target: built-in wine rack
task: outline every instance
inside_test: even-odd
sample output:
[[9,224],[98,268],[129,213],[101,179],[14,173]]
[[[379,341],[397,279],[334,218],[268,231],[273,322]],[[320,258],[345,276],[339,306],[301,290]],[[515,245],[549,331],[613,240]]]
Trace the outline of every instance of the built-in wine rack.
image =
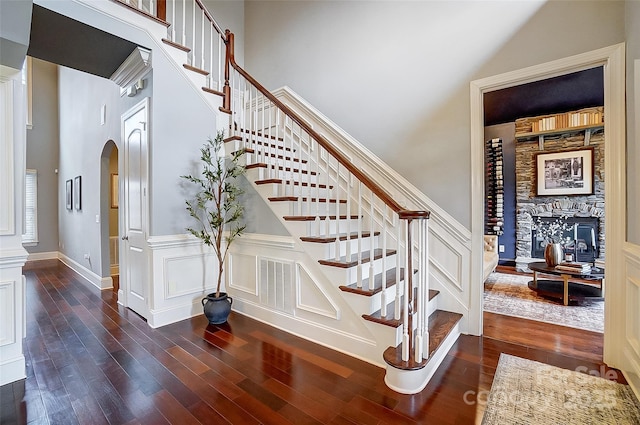
[[494,235],[502,235],[504,227],[504,190],[503,167],[503,159],[502,140],[497,138],[486,141],[485,152],[486,159],[485,186],[486,199],[485,204],[486,208],[485,213],[485,234]]

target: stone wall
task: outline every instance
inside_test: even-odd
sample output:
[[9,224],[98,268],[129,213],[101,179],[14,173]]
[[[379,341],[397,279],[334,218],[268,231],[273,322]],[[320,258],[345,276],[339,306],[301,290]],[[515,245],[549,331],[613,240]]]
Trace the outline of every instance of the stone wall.
[[555,196],[535,196],[535,154],[541,152],[554,152],[569,151],[584,148],[584,131],[545,138],[544,151],[539,150],[538,140],[516,142],[516,268],[520,271],[528,271],[527,264],[531,261],[532,225],[533,221],[532,217],[540,216],[547,217],[599,217],[599,260],[604,260],[605,248],[604,209],[604,145],[605,139],[603,130],[599,130],[592,133],[588,147],[593,148],[594,175],[594,193],[589,195]]

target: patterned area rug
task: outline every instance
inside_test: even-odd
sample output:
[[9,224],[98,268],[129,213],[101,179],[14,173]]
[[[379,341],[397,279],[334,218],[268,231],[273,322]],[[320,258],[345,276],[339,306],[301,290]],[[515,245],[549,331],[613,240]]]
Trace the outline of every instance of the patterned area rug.
[[485,282],[484,301],[484,311],[555,324],[602,333],[604,332],[604,301],[587,300],[578,305],[565,306],[558,302],[539,296],[526,285],[533,277],[493,272]]
[[629,386],[602,378],[559,368],[541,363],[504,354],[501,354],[483,418],[482,425],[498,425],[512,424],[531,425],[535,424],[596,425],[608,424],[623,425],[640,424],[640,404]]

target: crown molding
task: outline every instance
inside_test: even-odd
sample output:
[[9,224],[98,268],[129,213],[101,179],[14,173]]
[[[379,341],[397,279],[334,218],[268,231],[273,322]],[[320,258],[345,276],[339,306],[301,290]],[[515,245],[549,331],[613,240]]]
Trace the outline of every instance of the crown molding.
[[126,88],[146,74],[151,68],[151,51],[138,46],[132,52],[111,76],[110,79],[122,88]]

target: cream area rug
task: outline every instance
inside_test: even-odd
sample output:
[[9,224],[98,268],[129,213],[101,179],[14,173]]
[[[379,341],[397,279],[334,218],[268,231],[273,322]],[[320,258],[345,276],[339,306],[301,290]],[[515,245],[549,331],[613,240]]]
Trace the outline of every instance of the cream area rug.
[[602,333],[604,332],[604,301],[586,300],[578,305],[563,306],[560,302],[545,298],[528,288],[527,283],[532,280],[532,276],[517,275],[494,272],[490,274],[485,283],[484,298],[484,311],[560,325]]
[[482,423],[484,425],[503,425],[508,424],[531,425],[537,424],[592,425],[610,424],[615,425],[640,425],[640,404],[629,386],[606,379],[560,368],[502,353],[499,362],[489,395]]

